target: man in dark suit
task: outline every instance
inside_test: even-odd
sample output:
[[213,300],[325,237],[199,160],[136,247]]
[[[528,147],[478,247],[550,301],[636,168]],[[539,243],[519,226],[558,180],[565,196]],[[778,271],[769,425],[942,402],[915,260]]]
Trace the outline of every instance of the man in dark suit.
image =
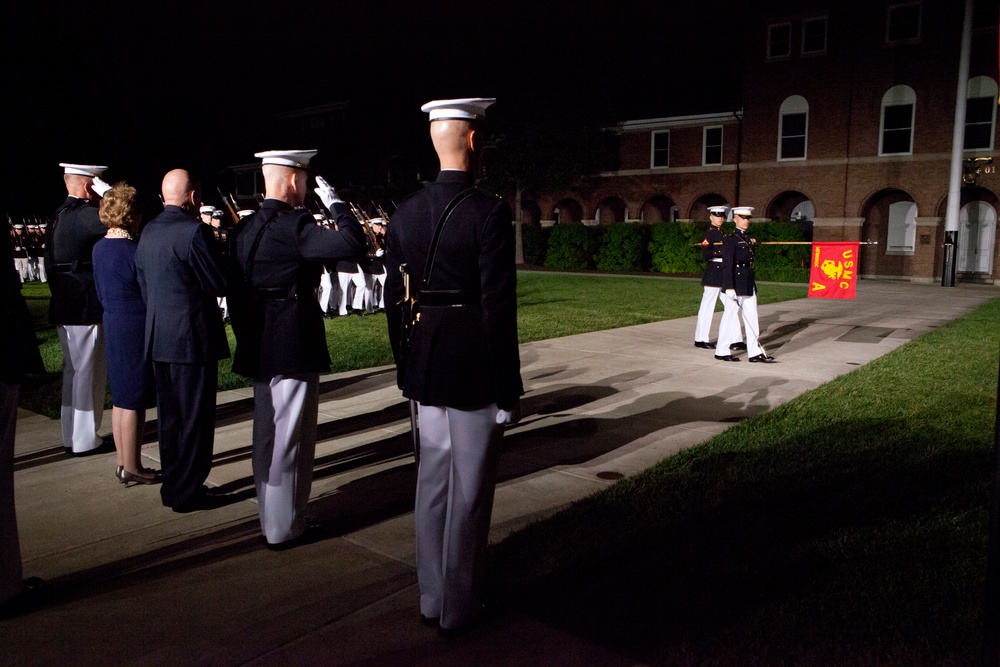
[[332,188],[321,189],[320,196],[335,219],[337,229],[318,226],[303,204],[307,190],[308,165],[316,151],[268,151],[256,154],[262,161],[266,197],[259,211],[241,220],[230,235],[231,255],[238,265],[230,298],[230,315],[238,341],[232,370],[254,380],[254,418],[252,459],[261,528],[268,547],[279,551],[309,540],[305,510],[310,494],[317,429],[319,374],[331,370],[323,316],[317,296],[323,262],[360,257],[365,251],[364,233],[349,207],[337,198]]
[[[481,611],[485,558],[503,426],[517,421],[521,385],[516,318],[516,278],[512,216],[508,203],[473,187],[484,143],[481,125],[486,107],[495,100],[477,98],[431,102],[421,108],[430,114],[430,135],[442,168],[436,181],[402,201],[393,215],[386,238],[386,302],[389,333],[403,395],[416,402],[419,422],[419,460],[415,510],[420,611],[425,623],[438,626],[445,636],[463,631],[476,621]],[[404,286],[400,268],[404,266],[419,300],[419,319],[407,354],[401,332]],[[442,220],[446,221],[435,250],[432,242]],[[430,257],[433,270],[424,274]]]
[[213,449],[218,360],[229,356],[229,348],[216,298],[226,293],[224,268],[210,227],[195,219],[201,199],[200,188],[185,170],[178,169],[166,173],[162,185],[164,211],[146,225],[142,232],[136,253],[137,276],[147,308],[145,339],[147,352],[153,363],[157,399],[159,442],[162,472],[161,500],[178,513],[213,507],[222,501],[208,494],[204,484],[211,467]]
[[[736,304],[736,308],[727,308],[724,313],[720,331],[725,327],[739,328],[737,318],[741,313],[746,333],[746,344],[748,352],[748,361],[755,363],[771,363],[775,359],[767,354],[759,342],[759,327],[757,309],[757,294],[754,270],[754,260],[758,241],[749,235],[748,228],[754,207],[734,207],[733,216],[736,229],[733,234],[726,238],[723,250],[723,264],[725,268],[723,282],[726,298]],[[716,353],[716,360],[735,360],[725,358],[729,351],[720,349]]]
[[[697,319],[694,346],[705,349],[712,349],[716,347],[709,342],[711,325],[715,308],[715,303],[720,294],[723,276],[722,252],[725,235],[721,230],[728,207],[721,205],[708,207],[710,224],[704,233],[701,245],[703,258],[707,263],[702,277],[703,293]],[[729,338],[727,334],[720,329],[720,338]],[[724,344],[729,344],[727,339]]]
[[98,300],[93,275],[92,248],[108,230],[99,220],[97,202],[108,186],[99,179],[106,166],[61,163],[68,195],[66,200],[55,212],[54,220],[48,229],[44,259],[51,294],[49,320],[57,330],[63,354],[63,374],[61,420],[63,444],[67,454],[84,455],[97,452],[103,441],[96,431],[101,428],[107,376],[102,324],[103,310]]

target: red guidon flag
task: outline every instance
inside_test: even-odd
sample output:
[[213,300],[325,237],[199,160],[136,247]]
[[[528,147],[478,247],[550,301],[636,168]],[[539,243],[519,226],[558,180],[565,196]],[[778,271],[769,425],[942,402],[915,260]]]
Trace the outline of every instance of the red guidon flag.
[[808,298],[827,298],[850,299],[856,298],[856,286],[859,248],[859,242],[813,242],[811,268]]

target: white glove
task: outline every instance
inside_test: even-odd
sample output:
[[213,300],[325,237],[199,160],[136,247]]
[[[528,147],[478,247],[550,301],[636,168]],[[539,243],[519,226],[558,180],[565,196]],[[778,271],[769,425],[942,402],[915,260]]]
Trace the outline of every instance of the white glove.
[[519,400],[511,411],[499,409],[498,410],[496,418],[496,423],[500,425],[513,425],[519,423],[521,416],[520,403]]
[[112,187],[99,177],[93,177],[92,187],[95,192],[99,197],[103,197],[106,192]]
[[737,298],[737,295],[734,289],[727,289],[725,293],[726,293],[726,296],[734,300],[738,299]]
[[313,190],[328,209],[332,209],[334,203],[343,202],[334,189],[322,176],[316,175],[316,182],[318,187]]
[[375,254],[376,257],[381,258],[384,254],[384,250],[382,249],[378,249]]

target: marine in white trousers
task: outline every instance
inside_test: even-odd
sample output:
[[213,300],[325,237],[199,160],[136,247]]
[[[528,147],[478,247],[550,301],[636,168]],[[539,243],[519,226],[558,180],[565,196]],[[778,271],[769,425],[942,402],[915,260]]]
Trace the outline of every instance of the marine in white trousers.
[[324,315],[326,315],[329,309],[332,290],[332,283],[329,271],[324,267],[321,275],[319,287],[319,294],[318,298],[320,307]]
[[376,274],[372,274],[373,281],[372,284],[372,291],[373,295],[371,299],[373,309],[384,310],[385,306],[384,299],[384,288],[387,272],[383,269],[381,273]]
[[22,592],[23,586],[23,575],[15,508],[14,487],[14,453],[16,418],[20,384],[8,384],[0,380],[0,604],[12,599]]
[[738,296],[734,298],[723,294],[722,298],[725,308],[720,326],[720,339],[716,349],[716,356],[729,355],[729,345],[722,346],[722,333],[723,327],[734,327],[738,332],[739,326],[739,319],[741,315],[746,336],[748,359],[763,353],[759,340],[759,330],[756,292],[751,296]]
[[420,591],[420,610],[423,617],[439,619],[440,627],[447,629],[463,627],[475,619],[480,611],[489,530],[503,430],[496,422],[498,410],[495,404],[473,410],[418,405],[420,451],[415,510],[417,572]]
[[97,433],[102,423],[107,377],[107,370],[102,324],[89,325],[56,325],[63,355],[63,372],[61,422],[64,447],[73,454],[85,453],[102,445],[102,439]]
[[351,284],[354,284],[355,289],[351,307],[357,311],[361,311],[364,305],[365,285],[365,280],[363,272],[359,271],[352,273],[338,272],[339,286],[340,290],[338,314],[345,317],[348,313],[347,306],[348,291]]
[[252,463],[259,508],[259,516],[262,532],[269,544],[278,544],[296,538],[305,531],[307,523],[305,513],[310,494],[317,433],[318,397],[319,372],[291,375],[279,375],[266,382],[254,382],[254,409]]

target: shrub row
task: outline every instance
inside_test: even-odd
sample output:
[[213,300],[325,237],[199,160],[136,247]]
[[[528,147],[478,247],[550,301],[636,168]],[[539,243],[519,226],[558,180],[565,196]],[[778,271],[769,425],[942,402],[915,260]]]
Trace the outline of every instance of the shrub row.
[[[548,228],[526,225],[522,227],[522,244],[525,262],[556,270],[580,271],[589,270],[635,272],[648,271],[678,275],[701,275],[704,265],[699,245],[707,223],[659,222],[651,225],[624,223],[593,227],[576,224],[561,224]],[[759,279],[787,282],[804,282],[808,280],[810,245],[763,245],[758,248],[756,259],[756,274]],[[802,232],[796,225],[783,221],[752,223],[750,233],[760,241],[804,241]],[[734,229],[728,222],[723,231],[730,234]]]

